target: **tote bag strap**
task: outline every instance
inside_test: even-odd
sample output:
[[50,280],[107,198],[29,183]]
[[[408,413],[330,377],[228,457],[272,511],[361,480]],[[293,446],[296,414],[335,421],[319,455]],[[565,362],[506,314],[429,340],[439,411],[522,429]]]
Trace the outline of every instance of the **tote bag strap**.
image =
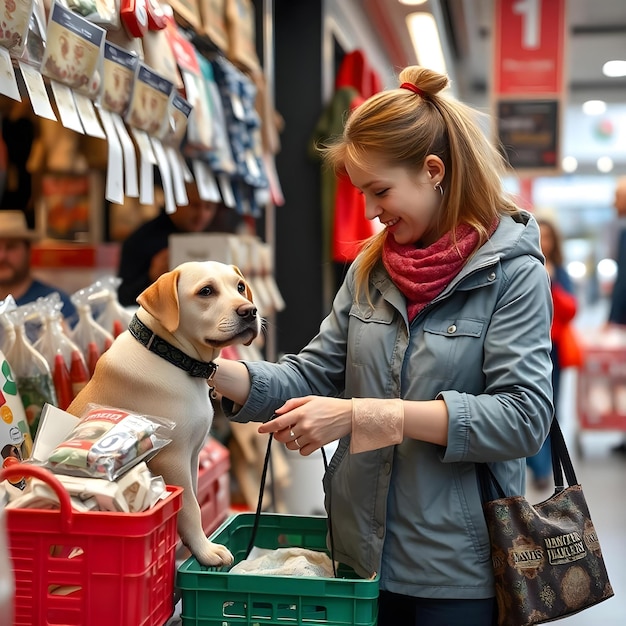
[[[572,462],[558,421],[553,418],[550,430],[550,441],[552,456],[553,477],[556,491],[562,491],[567,485],[571,486],[578,483]],[[477,472],[482,502],[485,503],[497,498],[503,498],[507,496],[487,463],[477,463]],[[564,474],[567,484],[564,485]]]
[[563,490],[566,486],[563,481],[563,471],[567,481],[567,485],[571,486],[579,483],[578,482],[565,440],[558,420],[555,418],[552,422],[550,432],[550,437],[554,483],[557,491]]

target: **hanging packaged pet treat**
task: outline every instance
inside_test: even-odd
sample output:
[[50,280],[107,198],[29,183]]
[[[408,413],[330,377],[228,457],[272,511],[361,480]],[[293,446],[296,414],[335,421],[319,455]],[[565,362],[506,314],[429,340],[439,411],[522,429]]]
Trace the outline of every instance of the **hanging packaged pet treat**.
[[104,59],[103,68],[104,76],[101,106],[106,109],[121,116],[126,113],[130,101],[135,70],[139,57],[124,49],[107,41],[104,48]]
[[48,302],[44,323],[44,329],[40,337],[33,346],[46,360],[50,368],[57,399],[57,407],[65,411],[80,389],[89,381],[89,375],[84,358],[79,348],[65,333],[63,329],[63,319],[61,313],[62,303],[57,296],[56,302]]
[[117,0],[61,0],[62,4],[71,11],[85,18],[91,22],[102,26],[108,30],[117,30],[120,26],[120,21]]
[[45,359],[38,351],[34,349],[26,335],[23,318],[19,319],[21,306],[15,311],[7,314],[13,318],[16,335],[14,343],[6,355],[6,359],[10,363],[21,399],[31,436],[34,440],[42,409],[45,403],[56,405],[57,399],[52,379],[51,371]]
[[15,56],[19,56],[23,52],[28,33],[30,17],[33,10],[33,0],[5,0],[1,9],[0,46],[6,48]]
[[[30,457],[32,449],[32,439],[21,398],[18,391],[15,376],[7,359],[2,351],[0,351],[0,450],[2,469],[12,464],[20,462]],[[23,477],[18,477],[10,482],[15,487],[19,489],[25,489],[26,483]]]
[[167,15],[167,28],[168,38],[184,83],[184,90],[186,99],[193,108],[188,120],[187,135],[185,145],[185,153],[189,156],[195,156],[199,152],[204,152],[212,149],[212,120],[210,100],[201,72],[197,57],[196,49],[180,31],[172,15]]
[[125,119],[129,125],[144,131],[153,136],[158,133],[166,116],[168,103],[173,87],[172,82],[161,76],[144,64],[139,62],[137,69],[131,100]]
[[189,117],[192,111],[192,105],[184,98],[175,92],[168,104],[167,111],[167,117],[160,134],[160,138],[163,144],[175,148],[179,148],[184,138],[187,127]]
[[86,413],[64,441],[55,447],[45,463],[46,467],[55,473],[115,480],[141,461],[147,461],[172,440],[160,434],[163,429],[172,429],[176,423],[164,419],[132,413],[116,408],[91,405]]
[[44,75],[72,88],[78,88],[87,86],[97,70],[102,47],[105,37],[105,30],[62,6],[57,2],[53,3],[47,29],[47,44],[42,61],[41,70]]
[[42,61],[46,43],[46,17],[44,5],[44,0],[33,0],[29,14],[28,24],[27,22],[28,31],[26,35],[25,45],[19,55],[16,49],[11,50],[13,56],[35,67],[39,68]]
[[145,64],[158,74],[172,83],[176,89],[183,89],[183,83],[177,65],[174,53],[169,42],[167,29],[157,31],[149,31],[143,39],[144,59]]

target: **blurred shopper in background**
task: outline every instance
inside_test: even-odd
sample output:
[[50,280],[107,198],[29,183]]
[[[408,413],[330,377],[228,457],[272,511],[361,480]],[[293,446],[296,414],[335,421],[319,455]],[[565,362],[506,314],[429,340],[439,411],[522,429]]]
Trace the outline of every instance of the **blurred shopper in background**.
[[[545,257],[546,269],[550,277],[553,303],[553,318],[551,330],[552,347],[551,358],[553,366],[552,373],[554,415],[558,420],[558,413],[561,372],[563,368],[580,365],[582,356],[572,324],[577,310],[577,302],[572,282],[563,263],[562,237],[555,225],[550,220],[538,218],[542,251]],[[550,440],[549,435],[541,449],[536,455],[527,458],[527,464],[532,473],[535,488],[541,490],[549,488],[552,475]]]
[[63,304],[62,313],[67,322],[71,325],[76,321],[77,314],[68,294],[62,290],[37,279],[32,275],[31,258],[31,244],[41,238],[39,233],[35,230],[28,229],[25,213],[20,210],[0,210],[0,300],[4,300],[8,295],[12,295],[18,306],[32,302],[41,297],[47,296],[54,292],[58,292]]
[[613,324],[626,325],[626,176],[618,179],[615,191],[614,206],[616,210],[616,220],[612,227],[614,241],[612,255],[617,264],[617,274],[612,291],[608,323]]
[[[614,203],[616,211],[616,221],[611,225],[613,242],[611,255],[617,265],[617,275],[612,290],[608,320],[608,324],[624,325],[626,331],[626,177],[620,177],[616,184]],[[626,455],[626,437],[622,442],[613,448],[614,452]]]
[[179,205],[174,213],[168,214],[163,208],[158,215],[135,230],[122,244],[120,263],[118,274],[122,281],[118,289],[118,299],[123,306],[136,306],[136,297],[160,276],[169,270],[169,235],[176,233],[204,232],[211,226],[218,210],[219,204],[200,199],[195,183],[186,186],[189,203],[185,205]]

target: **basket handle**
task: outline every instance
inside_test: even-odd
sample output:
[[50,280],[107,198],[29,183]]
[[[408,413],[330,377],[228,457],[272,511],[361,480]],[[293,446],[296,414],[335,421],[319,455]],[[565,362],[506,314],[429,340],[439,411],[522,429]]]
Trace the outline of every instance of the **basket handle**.
[[48,485],[55,493],[60,503],[61,523],[63,532],[69,532],[71,528],[73,511],[69,494],[65,488],[55,475],[45,468],[28,463],[14,463],[5,468],[0,471],[0,482],[11,477],[28,476],[40,479]]

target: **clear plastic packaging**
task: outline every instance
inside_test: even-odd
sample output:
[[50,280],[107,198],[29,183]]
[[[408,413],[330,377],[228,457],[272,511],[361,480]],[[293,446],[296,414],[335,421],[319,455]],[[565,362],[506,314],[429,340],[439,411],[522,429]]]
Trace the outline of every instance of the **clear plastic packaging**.
[[89,380],[89,373],[83,356],[80,349],[65,333],[63,329],[63,317],[61,311],[63,304],[56,293],[45,301],[44,329],[40,337],[33,346],[46,360],[51,371],[54,386],[57,397],[57,407],[63,410],[67,409],[74,398]]
[[160,434],[161,426],[170,429],[174,427],[175,423],[165,419],[133,413],[121,409],[90,404],[85,414],[64,442],[55,447],[45,463],[46,467],[56,473],[115,480],[141,461],[146,461],[172,440]]
[[19,307],[14,311],[7,313],[13,321],[15,332],[15,341],[6,354],[7,360],[11,366],[22,402],[32,438],[34,441],[42,409],[45,403],[57,405],[57,398],[52,379],[51,371],[45,358],[31,344],[26,334],[25,321],[32,312],[28,307]]
[[90,291],[87,289],[72,294],[71,299],[77,310],[78,314],[78,321],[72,331],[69,332],[70,337],[80,349],[87,365],[89,376],[92,376],[97,362],[100,357],[113,343],[114,336],[100,325],[94,318],[90,300]]

